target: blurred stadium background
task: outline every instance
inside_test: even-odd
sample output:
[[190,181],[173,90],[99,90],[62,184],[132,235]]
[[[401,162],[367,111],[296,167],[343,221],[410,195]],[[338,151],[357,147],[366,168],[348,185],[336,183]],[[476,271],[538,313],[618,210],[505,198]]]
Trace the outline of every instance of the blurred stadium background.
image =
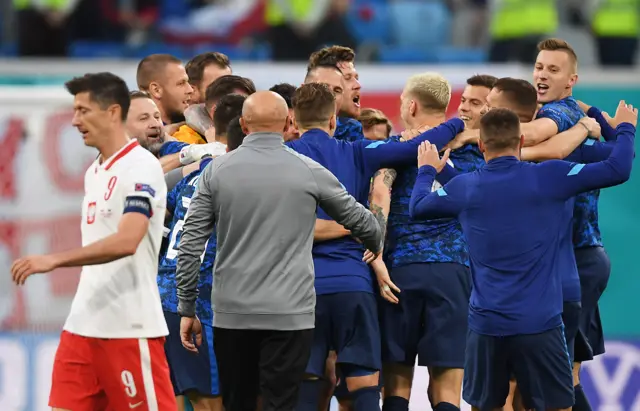
[[[59,333],[75,289],[79,270],[61,270],[49,276],[33,277],[26,288],[16,289],[7,274],[12,260],[21,254],[47,252],[79,245],[79,206],[83,193],[83,173],[96,154],[84,146],[71,125],[70,99],[61,86],[67,78],[87,72],[108,70],[122,75],[134,89],[137,60],[151,53],[171,53],[186,60],[203,51],[220,51],[230,55],[235,73],[252,78],[261,89],[281,82],[302,83],[305,57],[314,49],[325,44],[351,45],[357,49],[364,107],[382,108],[398,128],[399,94],[408,75],[433,69],[444,74],[455,86],[450,111],[454,115],[466,77],[479,73],[530,79],[537,40],[554,35],[573,44],[580,58],[580,80],[574,96],[611,113],[621,98],[640,106],[640,74],[637,49],[640,26],[640,0],[446,0],[284,0],[294,10],[289,17],[279,16],[272,0],[0,0],[0,228],[0,411],[45,411],[47,403],[52,363]],[[607,354],[584,367],[583,382],[595,411],[640,411],[640,270],[635,254],[640,244],[640,182],[635,175],[626,185],[605,191],[601,200],[601,227],[613,267],[610,283],[600,305],[607,338]],[[410,409],[428,410],[425,369],[419,371]]]

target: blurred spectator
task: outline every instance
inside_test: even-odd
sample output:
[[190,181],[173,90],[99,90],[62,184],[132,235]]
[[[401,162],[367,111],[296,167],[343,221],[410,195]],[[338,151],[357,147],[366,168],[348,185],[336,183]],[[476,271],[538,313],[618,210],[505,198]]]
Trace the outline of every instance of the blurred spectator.
[[273,59],[277,61],[306,61],[311,53],[328,44],[337,44],[353,48],[357,47],[355,41],[348,29],[345,20],[345,15],[350,6],[350,0],[266,0],[265,20],[269,28],[269,35],[273,50]]
[[77,5],[78,0],[13,0],[13,5],[17,15],[18,37],[18,53],[22,56],[53,57],[66,55],[69,36],[68,32],[70,17]]
[[491,22],[490,26],[491,40],[489,55],[490,62],[500,63],[514,61],[529,64],[534,63],[537,53],[537,43],[544,38],[552,36],[558,28],[559,22],[556,0],[492,0],[491,7]]
[[72,35],[74,40],[88,40],[122,42],[126,41],[130,44],[137,45],[145,42],[148,34],[158,19],[158,6],[159,0],[81,0],[76,12],[76,17]]
[[635,64],[638,46],[638,37],[640,33],[640,0],[592,0],[592,13],[591,28],[596,40],[598,59],[602,66],[631,66]]

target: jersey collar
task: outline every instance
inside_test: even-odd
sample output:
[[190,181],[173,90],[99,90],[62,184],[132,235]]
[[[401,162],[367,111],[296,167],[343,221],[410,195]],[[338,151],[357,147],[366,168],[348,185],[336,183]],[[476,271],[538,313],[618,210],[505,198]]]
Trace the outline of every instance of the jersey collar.
[[104,171],[108,170],[120,159],[130,152],[136,147],[140,145],[137,140],[133,139],[107,160],[103,161],[102,165],[104,166]]

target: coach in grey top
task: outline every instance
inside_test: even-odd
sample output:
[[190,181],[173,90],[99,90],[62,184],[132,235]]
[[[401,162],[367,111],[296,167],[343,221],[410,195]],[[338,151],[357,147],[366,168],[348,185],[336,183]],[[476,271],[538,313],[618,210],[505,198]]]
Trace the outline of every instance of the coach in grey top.
[[[312,249],[317,206],[363,241],[367,248],[376,253],[380,251],[382,242],[381,230],[374,216],[351,196],[332,173],[314,161],[290,150],[283,145],[282,131],[286,128],[288,109],[283,99],[273,92],[258,92],[247,98],[243,108],[242,125],[249,134],[238,149],[214,160],[204,171],[190,205],[179,248],[177,272],[178,312],[184,317],[194,317],[200,261],[207,240],[216,226],[217,245],[212,296],[217,359],[219,363],[223,390],[225,379],[223,362],[232,356],[240,341],[259,340],[264,334],[236,334],[223,354],[218,349],[226,344],[228,331],[249,330],[268,330],[287,332],[313,329],[315,304],[314,273]],[[291,335],[288,340],[289,348],[279,347],[288,355],[296,355],[301,380],[311,342],[311,333],[301,335]],[[290,409],[280,401],[278,411]],[[296,404],[294,395],[291,408]],[[292,380],[287,384],[298,384]]]

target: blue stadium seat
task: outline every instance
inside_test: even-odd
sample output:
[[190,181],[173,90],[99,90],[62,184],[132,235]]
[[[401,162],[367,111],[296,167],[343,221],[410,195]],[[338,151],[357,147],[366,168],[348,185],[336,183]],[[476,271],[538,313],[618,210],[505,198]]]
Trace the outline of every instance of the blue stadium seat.
[[151,54],[170,54],[183,60],[188,60],[193,56],[191,48],[175,45],[169,45],[162,43],[148,43],[138,47],[126,49],[127,57],[138,59],[141,59]]
[[426,50],[435,46],[442,46],[450,43],[451,17],[449,11],[442,1],[428,1],[405,0],[403,1],[394,1],[389,4],[389,16],[393,42],[397,45],[403,47],[407,47],[420,48]]
[[173,17],[185,17],[191,8],[187,0],[160,0],[160,19],[165,19]]
[[433,51],[412,47],[388,46],[383,46],[379,48],[379,63],[398,64],[400,63],[411,64],[436,63],[437,59],[437,55]]
[[[373,43],[385,44],[389,42],[390,38],[388,10],[388,6],[385,2],[378,4],[369,4],[358,6],[356,5],[352,6],[347,15],[347,23],[353,35],[359,43]],[[370,12],[370,19],[365,19],[367,12]]]
[[79,41],[78,41],[76,41],[70,45],[68,53],[70,57],[83,58],[125,58],[127,55],[124,45],[122,43],[112,42]]
[[437,50],[437,62],[445,64],[452,63],[483,63],[487,61],[487,53],[484,49],[478,48],[464,48],[442,47]]

